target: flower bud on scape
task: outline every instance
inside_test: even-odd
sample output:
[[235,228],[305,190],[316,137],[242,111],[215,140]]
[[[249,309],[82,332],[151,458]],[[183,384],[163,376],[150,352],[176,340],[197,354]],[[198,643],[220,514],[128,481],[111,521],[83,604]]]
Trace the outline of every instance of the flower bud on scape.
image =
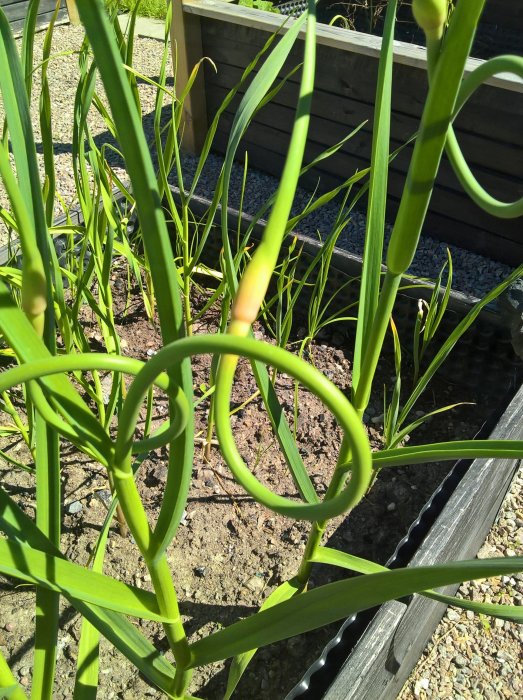
[[448,0],[413,0],[412,5],[412,9],[414,17],[419,26],[426,33],[432,33],[442,30],[447,18]]

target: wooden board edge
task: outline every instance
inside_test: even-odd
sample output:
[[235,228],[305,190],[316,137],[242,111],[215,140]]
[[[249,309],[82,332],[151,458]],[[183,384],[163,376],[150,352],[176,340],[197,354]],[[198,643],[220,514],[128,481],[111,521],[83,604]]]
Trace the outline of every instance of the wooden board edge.
[[[181,0],[184,12],[248,27],[272,33],[288,30],[295,20],[291,18],[286,18],[276,14],[239,6],[222,0]],[[379,57],[381,46],[381,38],[376,36],[337,27],[333,27],[321,24],[317,30],[317,44],[333,47],[343,51],[350,51],[368,56],[375,59]],[[394,58],[396,62],[421,69],[426,72],[425,48],[400,41],[394,41]],[[502,73],[486,81],[488,85],[523,93],[523,80],[511,74]],[[470,73],[485,61],[472,58],[467,61],[465,72]]]
[[[359,641],[322,700],[390,700],[394,700],[445,612],[446,606],[419,596],[415,596],[403,612],[397,611],[394,624],[390,624],[390,611],[386,606],[380,611]],[[492,525],[521,460],[483,460],[474,461],[452,495],[410,564],[425,565],[446,561],[450,558],[467,559],[475,556]],[[523,403],[523,384],[504,412],[492,434],[497,439],[523,439],[523,425],[520,419]],[[375,661],[365,675],[359,672],[366,649],[376,647],[376,642],[371,636],[377,629],[382,635],[379,653],[374,652]],[[475,510],[472,514],[462,506],[469,499],[473,500]],[[469,523],[468,536],[462,537],[464,521]],[[444,591],[452,594],[458,588],[454,585]],[[490,486],[489,498],[484,499],[484,493]],[[474,529],[470,530],[470,521],[475,523]],[[389,627],[384,626],[385,619]]]

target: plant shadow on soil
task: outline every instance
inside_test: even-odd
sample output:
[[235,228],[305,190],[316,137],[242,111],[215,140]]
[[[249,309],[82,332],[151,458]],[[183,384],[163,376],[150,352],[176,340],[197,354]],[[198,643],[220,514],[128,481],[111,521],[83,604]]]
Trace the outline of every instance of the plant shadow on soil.
[[[203,458],[201,442],[197,442],[191,487],[184,520],[168,556],[190,638],[194,640],[255,612],[270,591],[296,573],[308,531],[307,523],[286,520],[258,505],[237,486],[215,446],[208,464]],[[451,466],[442,464],[383,470],[372,490],[347,520],[340,516],[331,522],[326,533],[329,545],[383,564]],[[107,481],[102,469],[66,446],[63,456],[63,489],[64,513],[62,551],[73,561],[86,564],[107,509],[100,496],[108,491]],[[338,627],[340,623],[259,650],[237,690],[237,698],[284,698]],[[231,418],[239,452],[263,483],[284,496],[297,497],[295,486],[286,468],[265,412],[257,399],[252,401]],[[320,496],[325,492],[340,443],[340,432],[331,416],[310,392],[300,389],[297,440],[305,464]],[[477,400],[477,406],[463,406],[430,421],[411,438],[423,442],[474,435],[487,417],[489,401],[438,380],[415,408],[424,412],[460,400]],[[1,618],[8,624],[0,639],[16,671],[31,665],[32,606],[27,604],[27,592],[22,602],[16,600],[13,584],[7,583],[0,598]],[[146,361],[161,345],[160,336],[147,320],[136,295],[124,318],[125,295],[114,295],[123,353]],[[100,697],[154,697],[162,695],[137,677],[136,670],[106,643],[102,643]],[[310,346],[311,360],[343,391],[350,391],[350,357],[347,330],[341,326]],[[139,587],[150,588],[150,578],[130,536],[122,537],[115,526],[111,528],[104,572]],[[58,698],[72,697],[80,621],[65,602],[57,674]],[[140,492],[151,521],[157,516],[167,472],[167,452],[163,448],[147,456],[137,476]],[[197,670],[189,692],[208,700],[223,697],[229,662]],[[393,384],[394,364],[386,358],[381,361],[367,429],[374,450],[381,445],[382,386]],[[34,518],[34,483],[31,474],[3,466],[2,482],[30,516]],[[239,406],[254,393],[256,386],[248,363],[241,360],[232,396],[233,406]],[[292,422],[294,389],[292,378],[279,374],[275,386],[287,419]],[[195,396],[209,380],[210,356],[198,356],[193,361]],[[138,621],[139,628],[162,651],[168,651],[162,629],[153,622]],[[330,567],[317,567],[310,585],[317,586],[347,575]],[[204,435],[208,402],[202,401],[196,415],[196,435],[200,440]],[[211,332],[216,328],[217,313],[213,309],[194,331]],[[154,426],[164,418],[167,407],[164,397],[156,396]],[[95,350],[98,332],[87,313],[84,318],[86,332]],[[260,324],[255,324],[255,336],[272,342]],[[80,512],[70,514],[66,506],[75,500],[82,504]],[[195,307],[203,301],[196,294]],[[115,269],[115,279],[124,272]]]

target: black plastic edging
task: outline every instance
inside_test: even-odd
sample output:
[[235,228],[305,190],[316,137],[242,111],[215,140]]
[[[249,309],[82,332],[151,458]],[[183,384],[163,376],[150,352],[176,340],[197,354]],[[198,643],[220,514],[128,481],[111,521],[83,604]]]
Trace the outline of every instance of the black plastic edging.
[[[446,609],[446,605],[415,595],[408,604],[393,600],[377,609],[353,616],[347,620],[285,700],[393,700],[412,670]],[[457,462],[421,511],[389,561],[388,566],[423,565],[474,557],[487,536],[518,465],[518,460],[464,460]],[[507,384],[498,383],[498,394],[504,399],[476,438],[523,439],[523,392],[521,364],[508,350],[505,356],[509,370]],[[490,355],[489,346],[484,339],[492,334],[485,327],[493,327],[492,333],[505,336],[502,347],[507,349],[508,331],[499,315],[494,310],[484,309],[478,320],[485,326],[465,348],[467,353]],[[362,259],[338,249],[333,257],[332,268],[341,276],[359,277]],[[453,291],[448,309],[461,319],[477,300]],[[240,222],[243,231],[253,223],[253,218],[229,208],[228,215],[231,229],[235,230]],[[297,235],[304,250],[311,258],[315,255],[320,245],[316,240]],[[406,290],[405,295],[411,305],[421,296],[429,299],[433,289]],[[195,213],[202,215],[211,202],[195,196],[190,204]],[[265,221],[260,221],[253,227],[253,239],[260,239]],[[445,588],[446,593],[454,594],[458,586]],[[487,380],[482,372],[482,383]]]
[[[346,622],[284,700],[342,700],[393,700],[407,679],[445,611],[445,605],[420,596],[413,596],[409,604],[393,601],[382,606],[375,615],[361,614]],[[387,564],[392,567],[406,565],[404,558],[412,547],[418,545],[409,565],[422,566],[475,557],[490,529],[518,466],[519,460],[479,459],[458,462],[427,503]],[[491,437],[497,439],[523,439],[523,384],[503,412],[488,423],[478,437]],[[458,586],[445,588],[445,593],[454,594]]]

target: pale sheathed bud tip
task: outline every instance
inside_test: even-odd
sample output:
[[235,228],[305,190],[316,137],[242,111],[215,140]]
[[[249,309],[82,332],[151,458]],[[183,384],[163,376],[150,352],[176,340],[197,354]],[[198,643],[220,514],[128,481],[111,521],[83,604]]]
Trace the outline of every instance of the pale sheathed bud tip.
[[417,23],[423,31],[431,33],[443,28],[447,18],[448,6],[448,0],[412,0],[412,9],[414,17]]

